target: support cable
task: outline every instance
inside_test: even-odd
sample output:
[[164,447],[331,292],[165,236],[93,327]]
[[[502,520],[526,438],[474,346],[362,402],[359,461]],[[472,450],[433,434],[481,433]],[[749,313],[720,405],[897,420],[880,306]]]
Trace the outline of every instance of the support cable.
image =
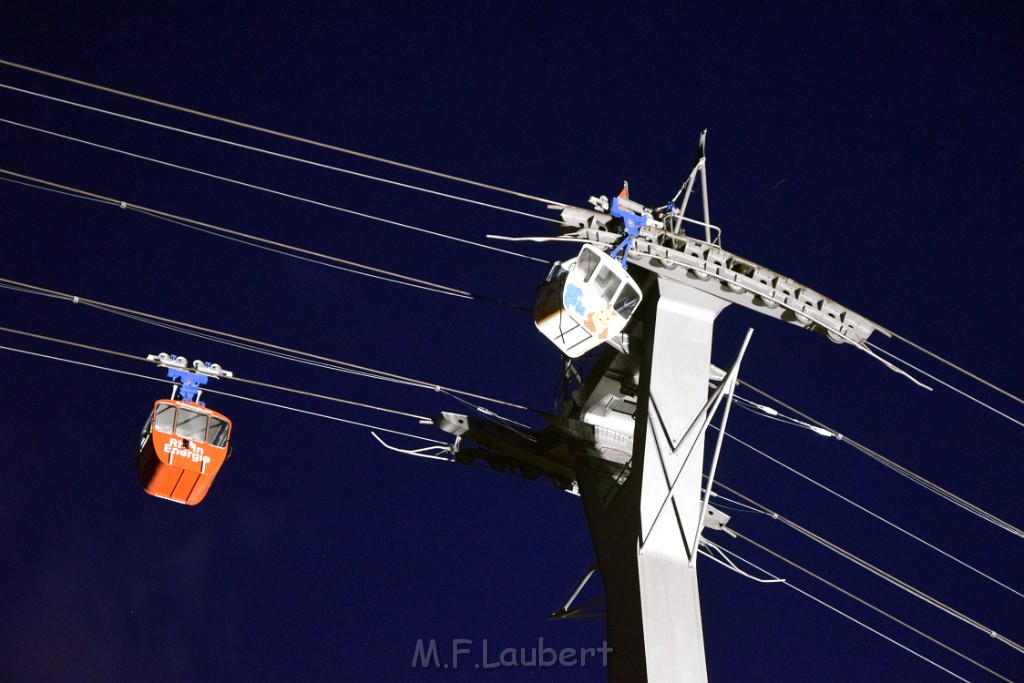
[[1024,404],[1024,399],[1021,398],[1007,391],[954,363],[915,343],[910,340],[895,333],[891,333],[893,337],[902,342],[940,362],[991,389],[1021,404]]
[[0,177],[1,180],[40,190],[56,192],[63,195],[92,201],[136,212],[209,234],[295,258],[356,274],[463,298],[478,298],[470,292],[333,256],[185,217],[123,201],[117,199],[0,168],[0,173],[22,179],[22,181]]
[[[212,226],[190,219],[182,219],[151,211],[137,206],[127,205],[125,208],[153,218],[212,236],[310,263],[395,284],[399,284],[439,294],[472,299],[476,297],[468,292],[388,271],[288,245],[276,247],[267,244],[282,244],[277,242],[249,235],[242,237],[231,234],[245,234]],[[335,261],[352,264],[364,271],[339,265]],[[289,250],[315,254],[316,258],[299,253],[293,253]],[[317,258],[327,259],[323,261]]]
[[939,600],[929,595],[882,569],[866,561],[791,520],[786,518],[767,507],[723,484],[719,483],[722,488],[771,514],[774,519],[779,521],[802,535],[837,554],[872,574],[903,590],[913,596],[997,640],[1024,655],[1024,646],[999,633]]
[[528,307],[407,275],[292,245],[155,209],[133,204],[117,199],[0,168],[0,174],[10,175],[14,178],[0,177],[1,181],[112,206],[142,214],[160,220],[216,237],[303,261],[353,274],[436,293],[485,302],[523,311],[530,312]]
[[838,440],[842,440],[843,436],[789,416],[780,414],[777,410],[736,395],[736,400],[739,405],[749,411],[763,418],[794,426],[809,430],[821,436],[834,438]]
[[[735,532],[737,537],[801,571],[847,597],[871,609],[899,625],[924,638],[1007,683],[1014,682],[964,654],[859,597],[841,588],[832,582],[754,541],[742,534]],[[782,584],[892,643],[906,651],[962,681],[967,680],[920,653],[871,627],[834,606],[794,585],[791,581],[785,580]],[[777,578],[774,574],[736,553],[719,545],[719,549],[769,576]]]
[[141,102],[273,136],[388,165],[476,187],[546,204],[564,204],[540,197],[444,173],[333,145],[220,116],[142,96],[62,75],[0,59],[0,65],[28,72]]
[[[966,511],[1020,538],[1024,538],[1024,531],[986,511],[903,466],[844,434],[842,441],[893,471]],[[818,420],[744,381],[739,379],[739,383],[765,398],[802,417],[806,420],[830,432],[839,433]]]
[[[339,422],[350,425],[389,433],[438,445],[448,445],[444,442],[390,428],[382,427],[316,412],[267,401],[211,389],[204,389],[204,393],[216,394],[313,416]],[[170,380],[165,379],[74,360],[2,345],[0,349],[89,368],[170,384],[175,384]]]
[[[908,367],[983,407],[1020,426],[1024,427],[1024,422],[1005,413],[976,397],[944,381],[896,355],[869,342],[864,342],[869,346],[879,352]],[[969,373],[955,365],[923,350],[926,353],[935,357],[958,370],[1015,400],[1020,401],[1017,397]]]
[[0,82],[0,88],[36,97],[82,109],[154,127],[237,148],[344,174],[432,195],[539,220],[560,224],[560,220],[435,190],[389,179],[274,151],[180,128],[92,106],[53,96],[38,93],[6,84]]
[[[429,389],[436,392],[455,397],[456,395],[441,387],[426,384],[400,377],[392,377],[370,370],[355,369],[339,365],[261,347],[258,342],[252,344],[218,337],[215,333],[208,333],[197,331],[158,319],[147,318],[145,314],[138,314],[109,309],[103,306],[93,305],[90,301],[79,298],[77,303],[138,322],[147,324],[181,334],[288,361],[377,381],[389,382],[406,386]],[[0,288],[62,300],[66,300],[65,296],[58,296],[23,287],[13,286],[0,282]]]
[[[0,180],[25,187],[70,197],[94,202],[106,205],[116,201],[111,198],[101,198],[85,191],[72,188],[58,189],[67,187],[4,169],[0,169],[0,173],[11,175],[25,180],[18,180],[14,178],[0,178]],[[26,182],[30,180],[33,182]]]
[[[981,570],[925,540],[871,510],[777,459],[760,449],[746,442],[730,433],[726,432],[726,437],[749,449],[786,470],[861,511],[901,533],[993,583],[1024,599],[1024,593],[998,580]],[[718,426],[710,425],[717,430]],[[764,513],[763,509],[757,511]]]
[[[315,393],[235,376],[226,376],[225,379],[251,385],[278,390],[308,397],[321,399],[355,407],[363,408],[410,418],[420,421],[430,421],[428,417],[402,411]],[[103,354],[145,362],[151,362],[143,358],[127,353],[29,332],[0,326],[0,331],[91,351]]]
[[[44,70],[0,59],[0,65],[57,80],[175,111],[312,146],[452,181],[533,201],[564,206],[564,203],[521,192],[444,173],[333,145],[181,106]],[[1024,400],[896,333],[891,335],[921,352],[1019,403],[1024,404]],[[83,105],[0,84],[0,86],[37,96],[91,109]],[[533,217],[549,220],[539,216]],[[139,120],[144,123],[152,122]]]
[[35,132],[148,162],[254,190],[362,218],[390,225],[484,249],[529,260],[547,264],[549,261],[459,237],[339,206],[220,175],[109,146],[8,119],[0,118],[0,123],[4,123]]
[[[759,515],[772,516],[761,510],[742,502],[731,499],[717,492],[712,492],[711,496],[715,499],[717,508],[740,513],[754,513]],[[701,488],[702,493],[706,493],[706,488]],[[706,479],[706,474],[701,476]],[[725,501],[724,505],[721,501]]]
[[84,305],[114,314],[174,327],[180,332],[192,335],[210,335],[205,338],[227,344],[238,342],[261,348],[269,352],[285,354],[277,357],[288,359],[302,358],[336,370],[374,379],[384,379],[401,383],[409,386],[441,392],[447,392],[523,410],[530,410],[528,407],[488,396],[407,377],[401,375],[270,343],[123,307],[65,293],[0,277],[0,287],[37,295],[45,296]]

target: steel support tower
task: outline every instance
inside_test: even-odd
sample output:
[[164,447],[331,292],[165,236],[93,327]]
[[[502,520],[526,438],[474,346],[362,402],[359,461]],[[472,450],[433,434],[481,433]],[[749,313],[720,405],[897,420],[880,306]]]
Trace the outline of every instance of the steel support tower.
[[[707,680],[697,574],[697,556],[703,527],[727,530],[728,516],[708,504],[721,442],[740,363],[751,334],[739,347],[733,367],[725,373],[711,364],[714,322],[726,305],[737,304],[828,337],[833,342],[852,345],[898,372],[903,372],[877,356],[865,342],[880,327],[797,282],[724,250],[708,217],[703,136],[697,162],[684,188],[681,206],[668,205],[657,218],[648,213],[627,248],[630,273],[643,290],[643,303],[623,333],[610,339],[584,380],[567,360],[566,379],[575,378],[580,386],[567,393],[563,411],[545,416],[550,426],[531,433],[483,418],[444,412],[436,424],[458,438],[452,456],[464,462],[486,459],[495,469],[520,472],[531,478],[546,474],[560,487],[578,491],[585,510],[603,584],[611,682],[672,681],[691,683]],[[559,239],[606,246],[609,251],[623,243],[625,229],[605,210],[609,202],[604,197],[592,200],[598,210],[559,206],[566,233]],[[684,219],[686,203],[698,177],[702,186],[704,221]],[[719,409],[721,422],[712,458],[705,459],[705,431]],[[570,616],[580,611],[571,605],[583,583],[555,616]],[[685,234],[687,220],[702,227],[702,239]]]

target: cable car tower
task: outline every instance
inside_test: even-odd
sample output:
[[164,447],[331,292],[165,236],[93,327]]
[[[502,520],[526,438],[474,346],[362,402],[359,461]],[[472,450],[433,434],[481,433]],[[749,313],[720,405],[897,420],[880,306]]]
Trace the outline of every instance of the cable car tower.
[[[719,230],[710,223],[703,132],[695,165],[675,199],[654,211],[628,199],[628,187],[615,199],[591,198],[592,209],[558,205],[565,234],[555,240],[581,243],[579,257],[556,266],[538,291],[535,324],[565,355],[567,395],[562,413],[545,416],[549,426],[530,435],[484,418],[444,412],[435,423],[458,437],[453,456],[464,463],[484,458],[497,469],[518,470],[530,478],[545,473],[559,486],[577,490],[584,506],[604,586],[610,681],[707,681],[696,564],[704,528],[727,531],[729,517],[709,504],[720,448],[742,357],[751,336],[749,331],[730,370],[723,372],[710,364],[714,323],[723,308],[733,303],[824,335],[836,343],[853,345],[901,374],[905,373],[874,354],[865,342],[874,331],[889,332],[795,281],[722,249]],[[604,343],[604,349],[585,379],[577,374],[571,360]],[[721,409],[721,424],[709,467],[705,468],[705,430]],[[686,218],[687,203],[699,179],[704,219]],[[572,603],[593,571],[589,571],[568,602],[553,617],[579,613]],[[687,235],[687,226],[698,226],[700,236]]]

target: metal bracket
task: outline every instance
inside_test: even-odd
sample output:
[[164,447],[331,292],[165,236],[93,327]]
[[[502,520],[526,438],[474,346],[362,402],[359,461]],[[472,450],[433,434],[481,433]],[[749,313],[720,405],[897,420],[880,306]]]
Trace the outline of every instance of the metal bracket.
[[210,377],[233,377],[233,373],[222,369],[220,365],[213,363],[205,363],[200,360],[194,361],[192,365],[193,371],[184,370],[188,365],[187,359],[183,356],[173,355],[162,353],[148,355],[147,360],[151,361],[168,370],[168,378],[179,382],[172,394],[172,399],[179,393],[182,401],[205,405],[199,398],[202,392],[201,387],[205,385]]
[[746,578],[756,582],[764,584],[775,583],[786,583],[785,579],[779,578],[765,579],[757,577],[741,569],[728,557],[720,546],[704,539],[702,539],[700,544],[716,552],[711,552],[699,548],[698,551],[706,557]]
[[604,596],[593,598],[573,607],[573,603],[598,568],[596,562],[587,569],[569,598],[560,609],[549,615],[548,620],[557,620],[569,618],[575,618],[604,616],[604,610],[591,610],[590,607],[604,601]]

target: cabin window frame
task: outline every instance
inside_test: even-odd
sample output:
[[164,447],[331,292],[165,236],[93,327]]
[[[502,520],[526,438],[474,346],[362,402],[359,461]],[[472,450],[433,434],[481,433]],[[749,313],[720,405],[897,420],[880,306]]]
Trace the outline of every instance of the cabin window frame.
[[617,293],[625,281],[618,272],[616,272],[606,264],[601,264],[594,274],[592,282],[588,283],[601,299],[610,305],[615,299]]
[[[153,429],[162,433],[173,434],[175,425],[177,418],[177,407],[169,403],[158,403],[152,414],[153,424]],[[170,422],[162,421],[162,417],[170,412]]]
[[[206,443],[206,439],[209,425],[209,415],[199,411],[179,406],[177,418],[175,422],[174,434],[184,440]],[[194,435],[200,431],[191,427],[191,422],[200,418],[203,419],[201,430],[201,436]],[[184,414],[191,414],[191,418],[185,420],[181,419]],[[185,429],[181,428],[184,423],[188,427]]]
[[612,302],[612,306],[618,315],[624,318],[630,318],[640,302],[642,296],[639,289],[631,284],[628,280],[623,280],[622,285]]
[[214,415],[209,415],[207,436],[210,440],[205,442],[214,447],[221,448],[226,448],[229,439],[231,427],[230,421]]
[[598,269],[601,263],[601,259],[598,253],[587,248],[583,248],[576,260],[576,266],[582,275],[582,282],[589,283],[594,274]]

